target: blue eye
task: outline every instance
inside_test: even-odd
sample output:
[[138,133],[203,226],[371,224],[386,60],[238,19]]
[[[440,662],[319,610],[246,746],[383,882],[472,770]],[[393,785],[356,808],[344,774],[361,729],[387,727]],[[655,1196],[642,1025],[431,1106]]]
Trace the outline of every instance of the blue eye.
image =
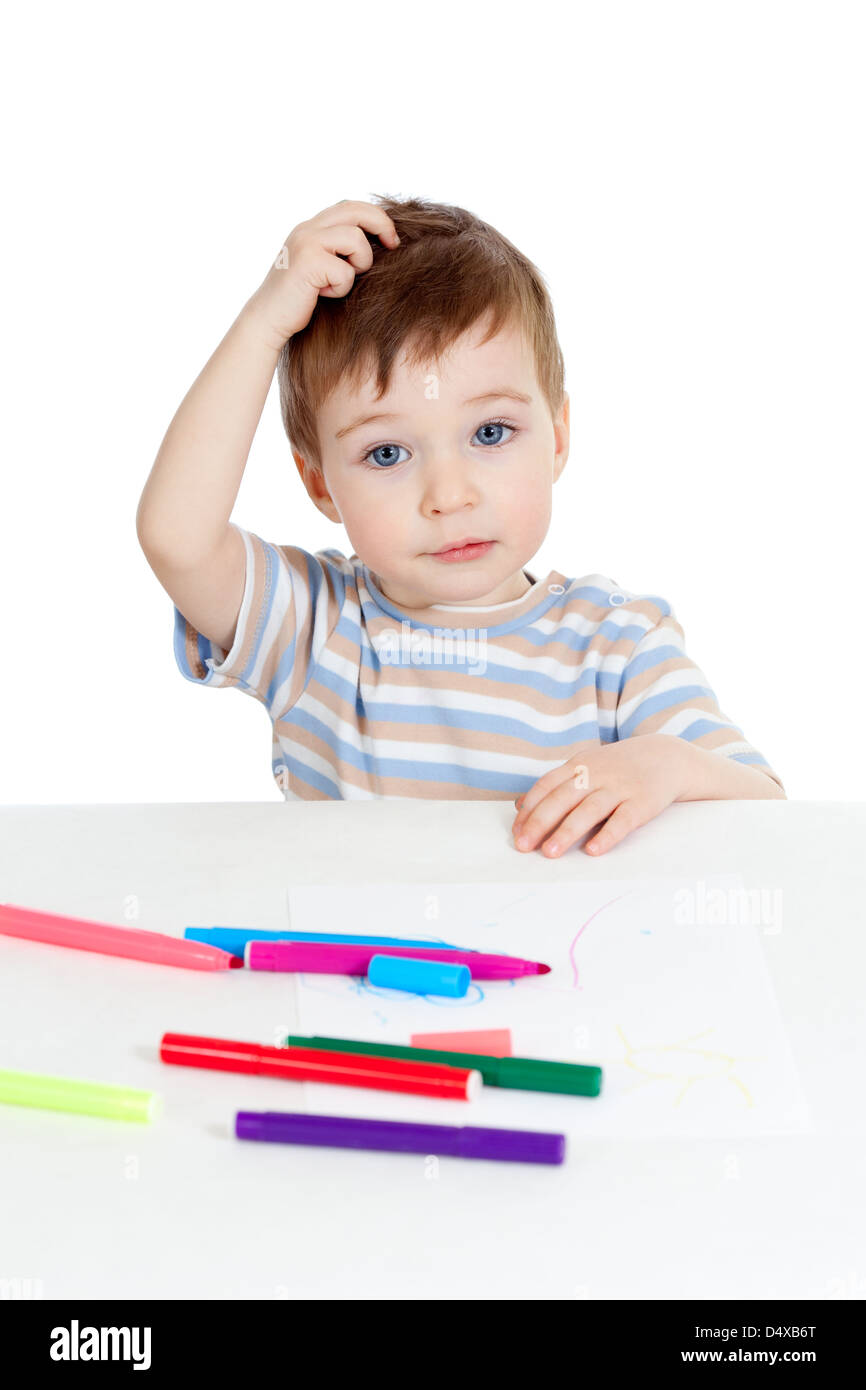
[[[509,425],[503,420],[493,420],[482,425],[476,433],[480,433],[483,430],[495,430],[510,429],[513,435],[516,431],[515,427]],[[501,443],[509,441],[499,438],[492,440],[488,439],[484,442],[497,448]]]
[[[377,460],[376,455],[392,455],[404,447],[388,442],[368,450],[362,457],[361,461],[363,465],[376,471],[387,471],[395,467],[400,460],[393,457]],[[488,430],[500,431],[507,428],[511,433],[511,438],[505,440],[497,439],[485,441],[485,451],[495,448],[499,448],[508,443],[519,433],[519,429],[502,418],[485,422],[476,430],[476,435]],[[373,463],[368,463],[367,459],[372,459]]]
[[[364,455],[364,459],[373,458],[377,455],[392,453],[404,447],[388,443],[376,447]],[[384,471],[388,468],[393,466],[398,460],[391,458],[392,459],[378,460],[371,466],[378,467],[378,471]],[[381,462],[381,467],[377,466]]]

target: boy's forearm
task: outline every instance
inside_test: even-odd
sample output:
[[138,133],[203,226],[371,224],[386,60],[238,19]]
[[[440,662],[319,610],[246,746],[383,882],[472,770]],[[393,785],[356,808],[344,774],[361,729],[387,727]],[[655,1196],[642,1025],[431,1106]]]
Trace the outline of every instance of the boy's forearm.
[[193,562],[213,552],[228,528],[255,432],[261,417],[280,352],[258,310],[255,295],[246,304],[187,393],[166,432],[140,500],[136,518],[139,540],[145,550]]
[[738,763],[729,757],[678,739],[683,746],[689,771],[687,790],[676,799],[681,801],[727,799],[787,799],[784,791],[772,777],[758,767]]

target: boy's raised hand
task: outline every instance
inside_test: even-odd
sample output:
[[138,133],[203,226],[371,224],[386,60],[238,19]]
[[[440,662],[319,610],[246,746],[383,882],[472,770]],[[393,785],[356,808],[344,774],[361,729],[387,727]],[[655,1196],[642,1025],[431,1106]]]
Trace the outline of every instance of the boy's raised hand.
[[363,229],[378,236],[383,245],[393,248],[400,242],[393,221],[381,207],[362,201],[343,200],[296,226],[286,240],[269,272],[251,299],[274,347],[278,348],[308,324],[319,295],[336,298],[348,294],[357,272],[369,269],[374,255]]
[[547,857],[555,857],[600,822],[607,822],[584,847],[590,854],[602,853],[678,799],[694,785],[694,748],[685,740],[670,734],[636,736],[603,746],[596,740],[586,740],[566,763],[543,776],[528,792],[518,799],[518,813],[511,829],[518,849],[532,850],[540,845]]

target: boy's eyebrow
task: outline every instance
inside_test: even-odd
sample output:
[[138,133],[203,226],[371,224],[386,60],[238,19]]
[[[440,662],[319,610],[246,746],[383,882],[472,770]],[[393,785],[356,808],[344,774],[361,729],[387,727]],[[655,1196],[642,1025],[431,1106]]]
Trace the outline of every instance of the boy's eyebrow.
[[[525,404],[531,404],[533,397],[510,387],[504,387],[470,398],[463,402],[464,405],[476,404],[484,401],[505,398],[513,399]],[[400,419],[399,415],[391,413],[375,413],[360,417],[336,432],[335,438],[339,440],[354,431],[364,426],[377,421],[386,421]]]

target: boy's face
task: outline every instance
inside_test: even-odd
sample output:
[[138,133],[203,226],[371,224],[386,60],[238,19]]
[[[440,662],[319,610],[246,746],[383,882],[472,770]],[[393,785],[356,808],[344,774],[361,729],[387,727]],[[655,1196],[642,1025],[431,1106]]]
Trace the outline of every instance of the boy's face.
[[[409,369],[403,354],[394,364],[390,389],[379,402],[374,399],[375,382],[367,380],[359,392],[341,382],[322,407],[317,421],[323,467],[318,474],[295,451],[294,458],[311,498],[325,515],[343,524],[356,554],[368,567],[383,593],[400,607],[425,607],[432,604],[487,605],[519,598],[529,587],[522,570],[542,544],[550,523],[553,486],[568,458],[568,396],[555,422],[537,383],[532,355],[519,332],[506,328],[481,347],[486,325],[482,321],[461,338],[438,364]],[[473,558],[453,562],[434,558],[434,553],[468,537],[494,542]],[[356,425],[356,421],[372,414],[392,417]],[[514,391],[530,399],[518,401],[502,393]]]

